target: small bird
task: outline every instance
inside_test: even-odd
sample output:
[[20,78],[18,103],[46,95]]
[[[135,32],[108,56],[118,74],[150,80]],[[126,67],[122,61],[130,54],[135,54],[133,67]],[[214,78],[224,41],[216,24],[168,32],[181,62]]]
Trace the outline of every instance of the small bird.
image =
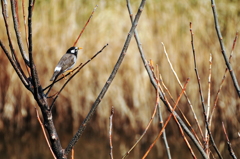
[[75,64],[77,59],[78,51],[79,50],[83,48],[79,47],[72,47],[67,50],[66,54],[64,54],[60,60],[55,68],[52,78],[49,80],[52,81],[59,75],[62,74],[66,71],[70,70]]

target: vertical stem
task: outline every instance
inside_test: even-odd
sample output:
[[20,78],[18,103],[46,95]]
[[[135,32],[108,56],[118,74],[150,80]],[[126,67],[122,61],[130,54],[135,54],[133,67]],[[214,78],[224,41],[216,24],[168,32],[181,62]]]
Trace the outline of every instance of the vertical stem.
[[226,51],[222,36],[220,29],[220,26],[218,22],[217,12],[216,7],[215,0],[211,0],[212,9],[214,18],[214,22],[216,31],[219,41],[220,47],[221,47],[221,51],[225,61],[227,67],[229,71],[233,82],[238,95],[240,98],[240,90],[238,82],[234,72],[230,63],[226,54]]

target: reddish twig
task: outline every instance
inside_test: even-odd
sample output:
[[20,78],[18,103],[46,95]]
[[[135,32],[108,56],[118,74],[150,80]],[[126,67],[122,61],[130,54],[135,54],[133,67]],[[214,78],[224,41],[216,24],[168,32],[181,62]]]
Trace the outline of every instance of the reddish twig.
[[[167,139],[166,131],[164,129],[163,133],[163,137],[162,137],[163,139],[166,150],[166,151],[168,158],[168,159],[172,159],[169,145]],[[160,98],[157,106],[158,116],[160,127],[161,130],[164,125],[164,123],[161,109],[160,100]],[[157,76],[156,80],[158,81],[156,81],[159,86],[160,86],[160,82],[159,78],[160,76],[159,68],[157,64],[156,71],[156,75],[157,73],[156,78]],[[159,94],[161,90],[162,93],[162,89],[163,88],[159,87],[160,88],[156,90],[158,91],[157,93]]]
[[27,46],[28,48],[29,46],[28,40],[27,29],[26,17],[25,12],[25,2],[24,4],[25,0],[22,0],[22,7],[23,15],[24,23],[25,37],[26,42]]
[[237,157],[236,157],[234,152],[231,146],[231,144],[228,137],[225,127],[223,122],[222,121],[222,125],[225,136],[227,141],[228,147],[229,152],[233,159],[237,159]]
[[93,15],[98,6],[99,5],[96,5],[91,14],[88,20],[84,26],[76,40],[73,45],[73,46],[77,46],[76,45],[78,41],[85,29]]
[[[171,113],[167,119],[164,125],[160,131],[158,135],[151,145],[150,146],[147,151],[144,155],[142,159],[146,158],[146,157],[149,153],[154,145],[155,145],[159,138],[162,134],[165,129],[165,128],[169,122],[171,118],[173,115],[173,113]],[[180,94],[173,109],[172,108],[172,112],[174,112],[178,104],[178,103],[180,100],[183,94],[183,92],[184,92],[189,81],[189,79],[187,79],[187,81],[184,86],[181,93]]]
[[[214,106],[211,113],[209,121],[210,125],[211,123],[214,112],[215,108],[216,109],[219,97],[222,87],[227,75],[228,69],[227,67],[226,67],[222,80],[217,93],[216,98],[215,96]],[[235,48],[236,42],[238,38],[238,32],[236,32],[235,38],[234,38],[232,47],[230,56],[229,57],[229,63],[231,63],[232,55],[233,57],[233,52]]]
[[35,107],[36,112],[38,121],[39,121],[41,127],[46,141],[49,148],[54,158],[55,159],[57,159],[51,147],[49,140],[48,140],[46,132],[43,124],[39,116],[39,114],[37,108]]
[[194,153],[193,148],[192,150],[191,146],[186,137],[183,130],[180,125],[175,116],[173,116],[176,122],[177,123],[183,138],[191,154],[194,159],[197,159],[195,154]]
[[[29,60],[24,49],[21,36],[21,33],[19,29],[19,24],[18,9],[17,1],[13,0],[11,0],[12,15],[14,27],[15,32],[17,39],[16,37],[18,45],[18,46],[23,59],[26,65],[30,66]],[[15,56],[14,54],[15,58],[17,58],[16,55]]]
[[[171,69],[181,88],[182,89],[183,87],[179,79],[177,74],[174,69],[168,56],[168,54],[165,47],[164,43],[162,42],[163,47],[164,51],[165,54]],[[193,114],[193,116],[195,120],[199,130],[200,130],[201,133],[202,131],[200,125],[198,121],[198,119],[195,113],[194,109],[190,100],[188,97],[186,92],[184,92],[184,96],[185,96],[188,103],[190,107]]]
[[[12,65],[14,68],[14,69],[19,71],[21,75],[18,74],[20,79],[21,79],[25,86],[27,86],[27,78],[24,73],[21,67],[18,59],[16,55],[15,51],[13,47],[13,45],[9,28],[8,22],[8,18],[7,1],[2,0],[1,3],[2,9],[2,13],[4,21],[7,34],[7,36],[12,57],[8,56],[10,62],[11,60]],[[15,29],[16,27],[15,23],[17,20],[16,21],[15,6],[12,1],[11,1],[11,6],[13,14],[12,13],[14,24]],[[7,51],[3,44],[1,44],[2,48],[4,51],[7,56]],[[15,65],[16,67],[13,66]],[[23,76],[23,80],[22,78]],[[16,29],[15,30],[16,32]],[[18,36],[17,37],[18,39]]]
[[[183,138],[191,153],[194,159],[195,157],[196,159],[196,157],[188,141],[189,140],[187,140],[182,127],[181,126],[176,116],[174,115],[173,114],[174,119],[176,122],[179,128]],[[201,144],[201,143],[196,133],[191,125],[187,119],[184,114],[178,106],[177,108],[179,109],[185,120],[190,127],[193,133],[197,140],[198,140],[199,144]],[[172,96],[168,89],[163,82],[163,81],[161,78],[162,83],[169,94],[173,102],[176,104],[173,98],[172,97]],[[171,158],[170,154],[170,150],[169,152],[166,153],[168,153],[168,157]],[[162,89],[160,86],[159,82],[157,81],[159,87]],[[163,137],[165,134],[164,135],[165,131],[163,131],[163,132]],[[162,124],[162,128],[164,125],[165,124]],[[153,72],[154,78],[155,76]],[[168,148],[167,146],[166,144],[166,148]],[[166,101],[168,101],[167,98]],[[152,66],[151,68],[153,68]],[[184,92],[186,92],[185,90]],[[172,109],[171,107],[170,109]],[[158,70],[158,67],[157,68]],[[182,88],[183,90],[183,87]],[[166,99],[166,96],[165,97]],[[170,107],[170,104],[169,105]]]
[[136,146],[141,140],[144,136],[148,130],[153,120],[157,110],[158,104],[159,106],[160,99],[158,94],[159,92],[160,91],[156,90],[156,98],[155,105],[151,118],[146,127],[144,131],[137,141],[135,143],[125,154],[122,158],[123,159],[128,155],[129,155],[129,154]]
[[74,146],[71,152],[71,159],[74,159]]
[[[179,107],[177,107],[183,117],[183,118],[187,124],[191,129],[191,130],[193,133],[193,134],[196,138],[200,145],[202,146],[202,144],[197,134],[192,126],[185,115]],[[166,86],[161,76],[160,74],[160,76],[161,82],[164,88],[167,92],[171,99],[174,104],[175,104],[175,102],[170,92]],[[199,126],[200,128],[200,125]]]

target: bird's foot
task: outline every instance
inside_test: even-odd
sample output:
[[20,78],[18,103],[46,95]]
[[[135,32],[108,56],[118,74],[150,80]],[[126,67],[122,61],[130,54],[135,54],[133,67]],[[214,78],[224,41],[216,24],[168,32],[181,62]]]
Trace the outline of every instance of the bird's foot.
[[62,75],[65,80],[67,80],[66,76],[63,74]]

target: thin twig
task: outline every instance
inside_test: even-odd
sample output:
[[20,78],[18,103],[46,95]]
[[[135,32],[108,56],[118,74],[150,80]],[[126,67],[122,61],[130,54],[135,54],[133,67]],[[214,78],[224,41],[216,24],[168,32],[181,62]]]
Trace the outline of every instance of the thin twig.
[[[172,112],[168,117],[164,125],[160,131],[158,135],[154,141],[150,146],[147,151],[142,158],[143,159],[145,159],[154,145],[155,145],[159,138],[162,134],[165,129],[165,128],[169,122],[171,118],[174,114]],[[174,111],[175,111],[176,107],[177,107],[178,103],[180,100],[183,94],[184,90],[185,90],[188,83],[189,79],[188,79],[182,90],[182,91],[179,96],[176,102],[176,104],[175,104],[173,109],[171,110]]]
[[[8,24],[8,17],[7,2],[2,0],[1,3],[2,9],[2,13],[5,25],[6,30],[9,43],[9,45],[11,52],[12,57],[7,55],[10,55],[7,50],[5,46],[4,46],[2,42],[1,43],[2,48],[5,53],[8,57],[8,58],[15,70],[19,70],[17,71],[16,71],[23,84],[24,84],[26,88],[28,88],[27,85],[28,87],[28,82],[27,78],[22,69],[16,56],[15,50],[14,50],[11,37]],[[14,7],[15,9],[15,6],[11,6]]]
[[145,5],[146,0],[142,0],[138,10],[138,12],[135,18],[131,28],[129,32],[126,40],[122,49],[121,53],[115,66],[111,74],[105,84],[102,90],[98,96],[86,118],[84,120],[77,132],[72,139],[65,150],[65,154],[67,155],[72,148],[76,143],[81,136],[86,127],[87,124],[96,110],[98,106],[108,89],[116,75],[117,72],[125,56],[131,39],[135,29],[137,25],[141,14]]
[[[164,129],[163,134],[163,139],[167,154],[168,158],[169,159],[173,158],[171,156],[170,148],[168,144],[166,132]],[[160,127],[160,129],[162,129],[164,125],[164,123],[162,115],[161,106],[159,101],[157,107],[159,121]],[[160,85],[160,83],[159,78],[160,76],[158,64],[157,66],[156,74],[157,80],[156,82],[158,83],[159,87]],[[160,89],[157,89],[159,95],[159,90],[160,92],[162,88],[160,87],[159,88]]]
[[[177,107],[184,119],[188,126],[190,127],[193,134],[197,140],[200,145],[201,147],[202,145],[202,144],[197,134],[192,126],[185,115],[179,107]],[[166,86],[161,76],[162,75],[159,76],[161,80],[160,80],[162,85],[167,92],[171,99],[174,104],[175,104],[175,102],[170,92]]]
[[141,140],[144,136],[148,130],[154,118],[157,111],[157,107],[158,107],[160,101],[158,93],[158,90],[156,90],[156,95],[155,106],[151,117],[150,120],[147,125],[144,131],[139,138],[134,144],[125,154],[122,158],[123,159],[127,157],[130,153],[136,146]]
[[35,107],[36,112],[38,121],[39,121],[41,127],[46,141],[49,148],[54,158],[55,159],[57,159],[52,149],[49,141],[47,135],[43,124],[39,116],[39,114],[37,108]]
[[74,159],[74,147],[71,152],[71,159]]
[[[202,91],[200,79],[197,68],[196,59],[194,44],[193,33],[192,29],[191,29],[190,30],[191,34],[191,41],[192,49],[194,60],[194,66],[197,79],[198,82],[199,92],[200,97],[202,106],[204,119],[205,121],[205,125],[209,135],[214,148],[218,155],[220,159],[222,159],[222,157],[215,143],[210,130],[207,117],[206,114],[206,110],[204,102],[203,93]],[[191,22],[190,23],[190,27],[191,28]],[[203,139],[205,140],[204,137]]]
[[[211,76],[212,72],[211,74],[212,68],[212,54],[210,53],[209,65],[209,69],[208,84],[208,93],[207,104],[206,117],[209,122],[210,107],[211,91],[210,92],[211,88]],[[209,138],[207,128],[205,131],[205,143],[204,147],[205,145],[205,150],[208,156],[210,155],[209,142]],[[208,122],[209,126],[210,128],[210,125]]]
[[[13,46],[11,37],[9,29],[8,20],[8,14],[7,5],[7,1],[2,0],[1,3],[2,1],[2,13],[5,25],[6,30],[9,43],[9,45],[12,55],[12,59],[15,60],[15,52]],[[15,61],[18,66],[19,64]]]
[[22,41],[21,34],[19,30],[18,19],[17,20],[18,15],[16,11],[17,3],[16,5],[17,1],[13,0],[11,0],[11,4],[12,12],[13,16],[12,14],[13,20],[15,33],[17,38],[18,45],[20,50],[20,52],[24,61],[27,66],[31,66],[30,65],[28,58],[24,49],[24,47]]
[[19,68],[15,62],[11,57],[5,46],[3,44],[1,40],[0,41],[0,45],[3,51],[7,57],[10,62],[12,66],[16,72],[21,81],[25,87],[31,91],[33,91],[29,85],[28,81],[22,73]]
[[[209,123],[210,125],[212,120],[212,118],[214,113],[214,109],[215,110],[217,106],[218,100],[222,87],[227,75],[228,69],[229,68],[226,68],[224,74],[220,85],[216,96],[214,102],[214,106],[210,116]],[[231,59],[233,55],[234,51],[233,53],[236,43],[236,42],[238,38],[238,32],[236,32],[235,38],[234,38],[232,47],[230,56],[229,57],[229,61],[231,64]]]
[[[179,121],[180,118],[177,119],[177,115],[173,109],[170,105],[170,104],[167,99],[165,99],[169,104],[170,110],[171,108],[171,113],[173,113],[173,117],[175,121],[179,128],[180,132],[181,133],[184,140],[186,144],[194,159],[196,158],[196,157],[186,137],[183,131],[182,125],[179,123],[183,122],[181,120]],[[202,146],[201,142],[200,142],[198,137],[197,136],[193,128],[188,121],[185,116],[184,114],[183,116],[184,118],[187,123],[191,128],[191,129],[194,134],[194,135],[199,143],[197,143],[197,146]],[[203,157],[206,158],[207,158],[205,154],[203,152]],[[200,152],[204,150],[200,149],[199,148]],[[192,138],[192,140],[195,140],[195,138]],[[180,111],[182,110],[180,109],[179,109]],[[168,90],[167,87],[166,89]],[[175,101],[174,103],[176,104]],[[183,114],[182,111],[181,113]],[[188,132],[187,133],[188,135]]]
[[26,21],[25,8],[25,4],[24,6],[25,2],[24,4],[25,0],[22,0],[22,7],[23,15],[24,23],[25,37],[26,43],[28,48],[29,46],[28,39],[27,35],[28,37],[27,32],[27,25]]
[[[168,144],[167,137],[165,129],[164,128],[163,135],[163,139],[167,154],[168,158],[169,159],[173,158],[171,156],[170,148]],[[162,115],[161,106],[159,102],[157,109],[158,111],[159,122],[160,124],[160,129],[162,129],[164,125],[164,123]]]
[[[168,56],[168,54],[165,47],[164,43],[162,42],[163,47],[164,51],[165,54],[171,69],[174,75],[177,80],[179,85],[181,88],[182,89],[183,87],[179,79],[177,74],[174,69]],[[202,130],[198,121],[198,119],[195,113],[194,109],[190,100],[188,97],[186,92],[184,92],[184,95],[187,100],[188,103],[191,109],[191,111],[193,114],[195,120],[197,124],[199,130],[202,136],[203,136],[202,131]]]
[[96,5],[91,14],[88,20],[84,26],[76,40],[73,45],[73,46],[77,46],[76,45],[78,41],[85,29],[93,15],[98,6],[99,5]]
[[[194,61],[194,68],[197,79],[199,91],[201,102],[204,116],[206,116],[206,113],[204,101],[202,89],[200,79],[197,68],[196,56],[195,53],[194,40],[193,36],[194,38],[194,34],[192,28],[192,24],[190,21],[190,26],[191,42],[192,49]],[[202,137],[204,141],[205,141],[202,131],[201,133]],[[205,120],[207,120],[206,118]]]
[[[207,108],[207,115],[206,113],[207,119],[209,119],[210,109],[210,104],[211,98],[210,100],[211,96],[211,82],[212,68],[212,55],[210,52],[209,65],[209,69],[208,84],[208,93]],[[210,127],[210,124],[209,125]],[[205,135],[206,137],[206,134]]]
[[218,18],[217,11],[216,7],[215,0],[211,0],[211,4],[214,18],[214,22],[216,31],[218,38],[221,49],[222,54],[224,58],[226,65],[229,71],[233,82],[238,95],[240,98],[240,90],[238,82],[234,72],[230,63],[227,56],[226,52],[225,47],[222,36],[220,29],[220,26],[218,22]]
[[189,150],[191,154],[194,159],[197,159],[195,154],[192,148],[185,135],[182,128],[181,127],[178,121],[177,120],[175,114],[174,117],[173,115],[174,119],[176,122],[179,128],[181,134]]
[[231,142],[229,140],[225,127],[223,122],[222,121],[222,125],[225,136],[227,141],[228,147],[228,148],[230,155],[233,159],[237,159],[237,157],[236,157],[231,145]]
[[[135,29],[134,34],[135,40],[137,44],[139,52],[143,62],[145,68],[150,78],[150,80],[152,84],[155,88],[156,89],[158,87],[156,82],[153,76],[150,66],[149,66],[145,57],[145,54],[143,50],[142,45],[140,41],[140,39],[138,35],[137,29]],[[134,18],[132,13],[132,9],[130,3],[130,1],[128,0],[126,0],[127,4],[127,6],[129,13],[130,19],[133,25],[133,20]],[[164,99],[164,96],[162,92],[159,93],[161,94],[159,94],[162,100]]]
[[[19,21],[18,10],[17,12],[18,8],[17,5],[18,7],[18,3],[16,0],[11,0],[12,15],[14,26],[15,33],[16,35],[17,41],[21,55],[22,55],[22,59],[24,60],[24,64],[28,73],[28,78],[30,75],[29,68],[30,64],[29,60],[24,49],[24,47],[21,36],[21,32],[19,30]],[[24,7],[24,0],[22,0],[23,15],[24,21],[25,33],[26,35],[26,23]],[[19,66],[20,68],[20,63]]]
[[58,79],[56,78],[59,76],[56,77],[52,83],[43,89],[43,91],[47,90],[48,89],[47,93],[45,94],[48,95],[48,94],[53,86],[53,85],[66,77],[70,75],[74,75],[72,73],[76,71],[78,71],[92,60],[100,53],[104,50],[102,49],[105,49],[106,45],[107,47],[108,45],[107,43],[105,46],[92,57],[86,62],[83,64],[81,63],[80,65],[73,69],[71,73],[66,73],[68,74],[64,75],[65,76]]
[[38,99],[37,97],[39,94],[39,84],[37,72],[34,62],[33,57],[33,53],[32,49],[33,51],[32,35],[32,14],[33,0],[29,0],[28,15],[28,36],[29,46],[28,50],[29,54],[30,68],[31,72],[31,76],[34,89],[34,97],[35,95],[36,99]]
[[78,68],[79,69],[82,64],[81,62],[77,67],[72,70],[72,72],[70,72],[58,79],[57,79],[59,75],[57,75],[52,83],[43,89],[43,91],[47,90],[48,89],[47,93],[46,94],[47,96],[50,91],[52,86],[56,83],[68,76],[72,74],[71,73],[75,72]]
[[[28,49],[29,44],[28,44],[27,29],[26,18],[25,11],[25,7],[24,0],[22,0],[22,7],[23,17],[24,25],[25,35],[25,39],[27,47]],[[29,69],[30,63],[28,59],[28,65],[26,59],[27,61],[28,57],[24,60],[25,62],[25,66],[28,73],[28,77],[30,77],[30,73]],[[23,55],[22,57],[24,58]],[[24,55],[26,55],[25,53]]]
[[198,73],[197,66],[196,57],[194,43],[194,37],[193,39],[194,34],[192,30],[192,24],[190,21],[190,25],[191,41],[192,49],[194,61],[194,68],[198,83],[199,90],[200,96],[202,107],[204,113],[206,112],[205,107],[203,95],[201,84],[200,79],[200,77]]
[[[180,123],[177,118],[175,114],[173,114],[173,117],[175,121],[179,128],[180,132],[181,133],[184,140],[193,158],[196,159],[196,157],[187,139],[183,131],[183,128],[181,127]],[[171,106],[171,110],[173,110],[173,111],[170,112],[173,113],[174,113],[175,109],[174,108],[174,111]],[[196,134],[193,130],[195,137],[196,135]],[[191,125],[189,123],[188,121],[188,125]],[[191,129],[193,129],[192,126]],[[199,142],[200,144],[202,143],[200,142]],[[175,101],[174,103],[176,104]],[[182,91],[184,91],[183,89]]]
[[112,105],[111,114],[109,118],[109,140],[110,152],[109,156],[110,154],[110,159],[113,159],[113,153],[112,149],[113,151],[112,137],[112,121],[114,113],[114,108]]

